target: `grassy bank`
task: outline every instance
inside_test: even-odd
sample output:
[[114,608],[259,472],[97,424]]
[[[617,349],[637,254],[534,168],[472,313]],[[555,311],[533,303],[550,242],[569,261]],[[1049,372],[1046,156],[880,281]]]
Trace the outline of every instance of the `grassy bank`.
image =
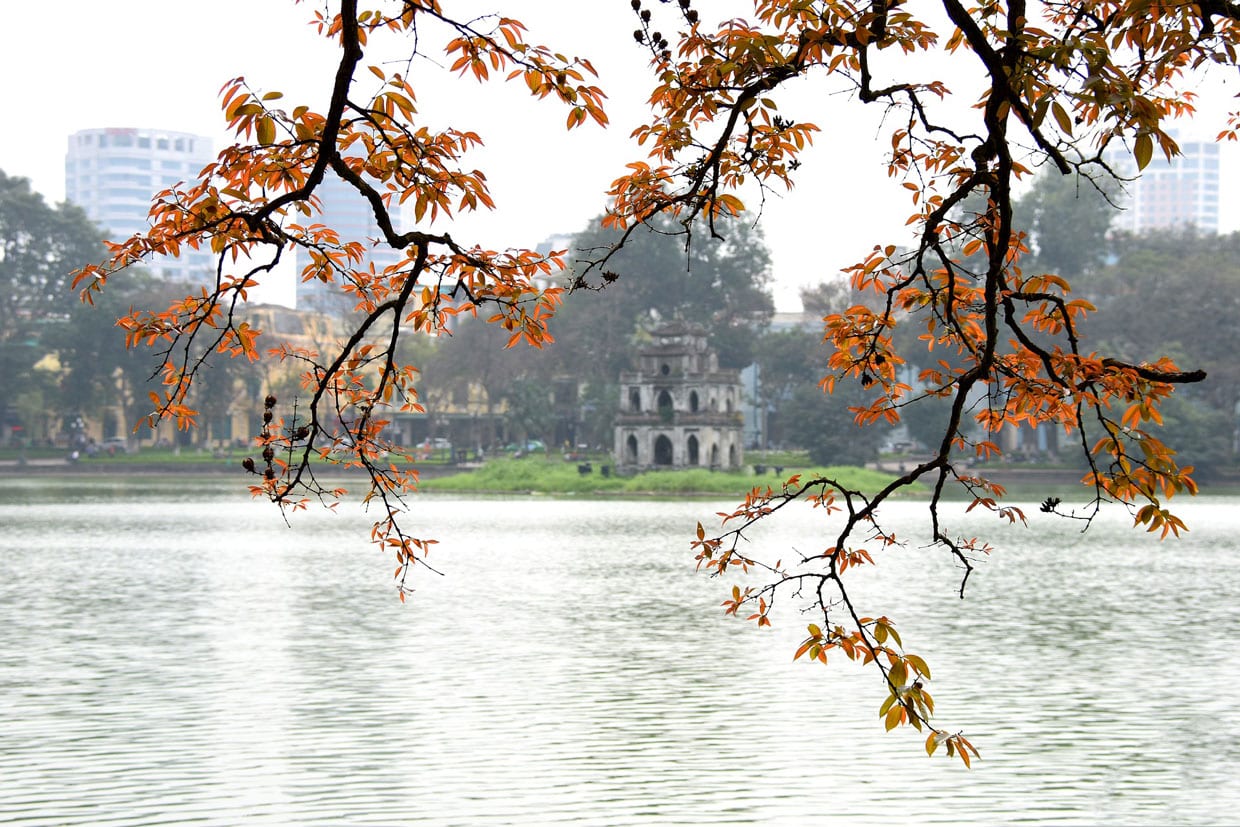
[[[470,472],[422,480],[419,489],[430,492],[503,492],[514,493],[533,492],[553,494],[686,494],[740,496],[756,485],[768,484],[776,487],[795,471],[787,469],[779,476],[771,470],[759,476],[750,471],[717,472],[704,469],[646,472],[629,477],[604,476],[597,464],[589,474],[580,474],[576,465],[555,458],[495,459]],[[833,467],[814,471],[799,471],[806,476],[816,472],[829,475],[850,487],[873,489],[892,479],[891,475],[854,467]]]

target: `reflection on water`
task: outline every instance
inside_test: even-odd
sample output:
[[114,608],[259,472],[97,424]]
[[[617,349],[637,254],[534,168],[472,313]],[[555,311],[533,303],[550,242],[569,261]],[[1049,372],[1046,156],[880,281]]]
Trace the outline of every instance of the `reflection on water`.
[[[968,531],[990,531],[998,551],[974,574],[962,603],[950,559],[915,548],[892,552],[860,581],[864,602],[877,601],[899,622],[907,645],[931,661],[942,723],[967,730],[984,755],[972,773],[947,760],[923,758],[916,732],[884,734],[876,713],[883,694],[869,675],[841,662],[825,669],[790,662],[803,621],[790,611],[772,634],[719,616],[724,584],[693,573],[687,539],[695,522],[720,509],[715,503],[425,499],[419,529],[442,540],[434,558],[446,577],[422,576],[413,602],[402,608],[390,586],[391,562],[364,543],[364,516],[298,515],[288,529],[274,511],[217,482],[170,484],[0,481],[0,705],[0,824],[428,824],[1232,824],[1240,801],[1240,712],[1236,712],[1240,514],[1225,499],[1191,504],[1189,538],[1161,545],[1129,531],[1123,514],[1110,515],[1088,534],[1032,510],[1031,529],[1007,529],[969,516]],[[806,512],[769,528],[762,540],[806,550],[821,541],[821,515]],[[911,537],[922,512],[905,503],[892,518]]]

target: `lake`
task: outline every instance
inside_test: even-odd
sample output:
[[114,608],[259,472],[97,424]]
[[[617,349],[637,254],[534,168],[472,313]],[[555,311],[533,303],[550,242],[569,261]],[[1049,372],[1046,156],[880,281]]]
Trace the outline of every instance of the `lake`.
[[[770,631],[721,616],[729,584],[695,572],[689,545],[695,523],[734,503],[423,497],[414,500],[416,533],[440,539],[431,559],[444,576],[420,572],[408,605],[395,598],[392,559],[369,546],[361,512],[296,514],[288,527],[270,504],[251,501],[239,483],[192,478],[0,480],[0,823],[31,825],[574,825],[1235,824],[1240,816],[1240,661],[1240,499],[1203,498],[1180,507],[1192,531],[1162,544],[1138,531],[1120,508],[1106,512],[1089,532],[1028,507],[1028,528],[949,506],[955,525],[990,538],[996,550],[972,575],[964,601],[958,598],[959,573],[947,553],[915,547],[883,553],[876,569],[858,574],[859,609],[890,614],[908,647],[930,661],[939,725],[966,733],[982,752],[972,771],[940,755],[927,759],[915,730],[884,733],[877,711],[885,695],[875,673],[835,659],[829,667],[791,661],[806,620],[788,609]],[[802,509],[764,528],[756,541],[808,552],[825,542],[822,513]],[[924,505],[905,501],[886,512],[900,535],[912,538],[925,526]]]

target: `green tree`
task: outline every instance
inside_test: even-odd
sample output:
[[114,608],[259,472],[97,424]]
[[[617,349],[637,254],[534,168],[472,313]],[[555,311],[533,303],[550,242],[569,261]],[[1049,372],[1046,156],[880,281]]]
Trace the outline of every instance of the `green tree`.
[[47,397],[55,387],[34,374],[34,365],[48,355],[50,334],[69,316],[66,301],[73,272],[103,255],[102,234],[79,208],[66,203],[51,207],[31,188],[28,180],[0,172],[0,385],[12,399],[26,391],[38,397],[33,408],[50,405],[54,400]]
[[1064,175],[1055,170],[1046,170],[1035,178],[1033,186],[1015,202],[1013,224],[1027,233],[1032,255],[1022,263],[1026,269],[1041,269],[1073,279],[1092,272],[1104,264],[1110,252],[1109,230],[1118,213],[1115,201],[1119,188],[1114,179],[1100,175]]
[[532,440],[538,440],[549,446],[553,443],[553,433],[555,425],[555,411],[553,406],[551,389],[546,383],[526,381],[512,383],[505,396],[507,407],[507,414],[505,418],[509,432],[519,445]]
[[641,328],[676,319],[703,325],[723,367],[741,368],[753,362],[753,343],[768,324],[775,306],[769,292],[770,258],[760,229],[743,216],[718,223],[719,238],[688,229],[665,216],[627,237],[617,249],[623,233],[605,228],[598,219],[574,238],[571,253],[580,269],[613,249],[604,272],[578,275],[601,293],[580,292],[570,296],[559,316],[556,332],[557,341],[582,364],[594,365],[600,376],[614,383],[620,371],[631,367],[633,339]]
[[823,375],[826,352],[816,326],[812,329],[795,329],[765,332],[755,343],[755,363],[758,369],[757,402],[766,413],[766,447],[807,447],[808,430],[790,408],[796,393],[805,386],[816,390],[816,380]]
[[1237,471],[1236,441],[1237,437],[1237,416],[1234,410],[1222,409],[1198,398],[1197,394],[1187,393],[1170,398],[1161,411],[1163,422],[1158,429],[1160,436],[1170,444],[1176,445],[1179,458],[1183,464],[1193,466],[1204,478]]
[[[1191,228],[1122,236],[1115,238],[1115,261],[1079,283],[1085,296],[1104,311],[1092,317],[1082,331],[1089,344],[1133,361],[1149,360],[1155,354],[1166,354],[1183,362],[1201,366],[1208,376],[1175,408],[1172,418],[1186,426],[1214,422],[1228,435],[1240,396],[1240,365],[1234,357],[1240,348],[1240,247],[1240,234],[1204,235]],[[1194,466],[1216,470],[1236,462],[1231,439],[1219,439],[1207,460],[1201,436],[1191,438],[1195,451],[1181,445],[1181,454],[1193,457]],[[1187,436],[1189,432],[1176,431],[1169,419],[1163,434]],[[1195,413],[1183,406],[1202,408]]]
[[159,381],[153,374],[151,363],[141,353],[126,347],[124,331],[117,326],[117,320],[126,314],[131,307],[161,295],[167,300],[184,293],[185,287],[158,281],[145,272],[136,270],[118,274],[109,291],[99,296],[94,306],[74,305],[66,318],[49,329],[46,344],[56,352],[63,371],[60,381],[59,403],[65,410],[91,414],[114,407],[121,412],[117,426],[123,434],[139,419],[140,403],[146,403],[149,393],[159,389]]
[[824,393],[816,386],[802,384],[796,387],[791,398],[780,409],[780,417],[787,420],[786,429],[795,434],[796,444],[808,451],[811,461],[820,466],[862,465],[877,459],[879,447],[885,438],[885,428],[860,426],[851,408],[864,407],[870,397],[859,382],[854,381],[836,387],[831,394]]

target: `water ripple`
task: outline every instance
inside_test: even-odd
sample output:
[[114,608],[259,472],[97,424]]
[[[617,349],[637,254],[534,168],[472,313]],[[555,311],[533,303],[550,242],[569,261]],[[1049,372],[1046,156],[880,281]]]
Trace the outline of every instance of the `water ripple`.
[[[51,494],[29,485],[0,493],[0,704],[0,823],[31,825],[509,825],[1228,824],[1240,803],[1240,716],[1226,688],[1235,683],[1240,520],[1232,502],[1194,505],[1192,538],[1168,548],[1128,534],[1121,514],[1084,537],[1042,520],[1025,532],[1004,531],[961,604],[948,561],[909,551],[860,582],[863,598],[897,603],[906,641],[934,663],[940,714],[968,730],[985,753],[974,772],[918,757],[917,735],[883,734],[875,716],[882,695],[867,674],[840,663],[826,670],[788,661],[801,624],[795,617],[762,634],[719,617],[720,583],[694,574],[684,537],[713,504],[487,501],[485,525],[474,502],[436,498],[424,528],[444,540],[436,559],[449,576],[423,579],[411,607],[401,607],[383,577],[389,563],[356,538],[365,518],[309,515],[289,529],[271,512],[220,487],[180,498],[129,487]],[[790,519],[764,539],[804,548],[817,540],[818,516]],[[920,512],[911,505],[901,519],[913,531]]]

